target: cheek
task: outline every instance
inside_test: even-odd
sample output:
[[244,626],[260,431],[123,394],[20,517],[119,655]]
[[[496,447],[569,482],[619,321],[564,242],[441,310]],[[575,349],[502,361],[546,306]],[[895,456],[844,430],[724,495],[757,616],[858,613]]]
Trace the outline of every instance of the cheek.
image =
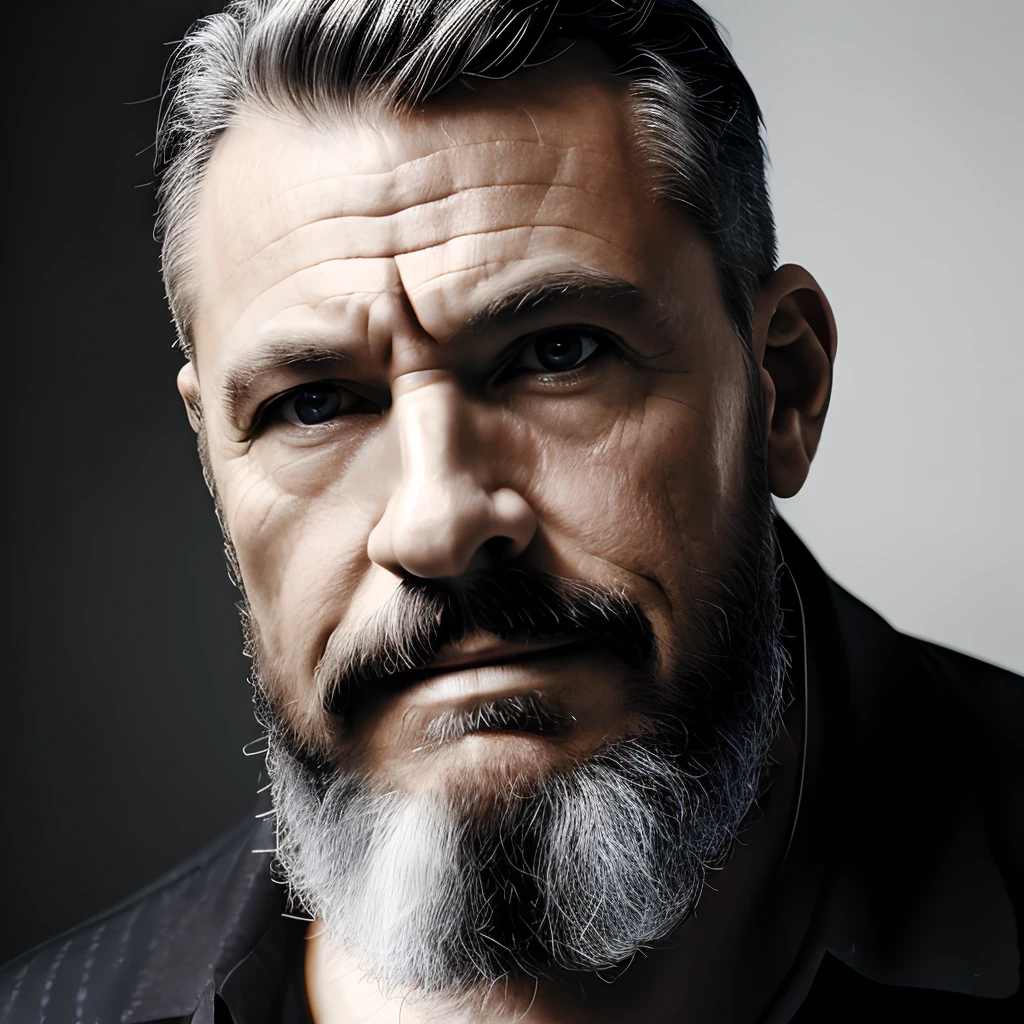
[[[740,454],[732,428],[722,422],[723,409],[707,388],[698,402],[668,392],[672,382],[661,379],[627,402],[587,409],[571,419],[572,431],[532,433],[535,458],[527,468],[523,486],[544,528],[571,541],[589,554],[634,573],[663,578],[683,561],[711,570],[718,564],[722,522],[733,511]],[[701,388],[691,383],[693,394],[701,395]]]
[[226,521],[236,552],[252,615],[259,627],[262,658],[275,679],[309,681],[327,639],[360,588],[366,569],[366,539],[374,522],[366,506],[353,498],[356,492],[346,485],[347,474],[336,453],[320,450],[303,454],[288,463],[278,454],[274,456],[281,468],[268,473],[266,454],[253,452],[219,474]]

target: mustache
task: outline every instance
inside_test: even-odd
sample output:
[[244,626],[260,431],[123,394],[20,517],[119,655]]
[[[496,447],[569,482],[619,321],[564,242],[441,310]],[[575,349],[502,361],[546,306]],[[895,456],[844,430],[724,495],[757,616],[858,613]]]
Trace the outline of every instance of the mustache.
[[437,580],[414,578],[403,580],[392,597],[359,628],[334,632],[316,669],[314,680],[326,713],[348,718],[363,699],[402,688],[405,675],[428,668],[444,647],[476,634],[490,634],[507,643],[548,642],[562,640],[589,640],[621,658],[633,669],[643,670],[651,663],[655,652],[654,627],[640,607],[618,591],[579,580],[554,576],[533,568],[509,564],[457,579]]

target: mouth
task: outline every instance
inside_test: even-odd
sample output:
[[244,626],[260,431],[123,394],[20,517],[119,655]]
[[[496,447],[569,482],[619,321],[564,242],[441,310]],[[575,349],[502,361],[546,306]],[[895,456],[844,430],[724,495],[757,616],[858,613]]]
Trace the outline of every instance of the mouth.
[[639,682],[635,671],[592,634],[507,641],[490,634],[479,634],[441,648],[431,663],[382,679],[375,685],[360,687],[358,703],[341,716],[339,737],[352,755],[416,788],[430,785],[436,770],[454,764],[447,755],[434,762],[433,752],[450,751],[461,766],[455,780],[496,772],[529,773],[595,752],[610,740],[633,731],[639,724],[630,707],[630,695]]
[[584,645],[584,641],[577,637],[567,637],[560,639],[529,642],[518,644],[503,643],[473,644],[442,647],[439,657],[423,668],[400,673],[390,678],[390,689],[405,690],[430,679],[444,675],[492,667],[522,665],[552,657],[555,651],[562,656],[570,654]]
[[563,735],[573,717],[560,712],[561,701],[551,687],[575,658],[594,652],[594,639],[568,636],[555,639],[536,639],[518,643],[502,642],[491,636],[478,636],[454,645],[445,645],[428,665],[389,676],[376,687],[366,687],[342,714],[351,729],[394,709],[404,717],[411,713],[440,721],[438,738],[451,739],[454,733],[516,732],[547,736]]

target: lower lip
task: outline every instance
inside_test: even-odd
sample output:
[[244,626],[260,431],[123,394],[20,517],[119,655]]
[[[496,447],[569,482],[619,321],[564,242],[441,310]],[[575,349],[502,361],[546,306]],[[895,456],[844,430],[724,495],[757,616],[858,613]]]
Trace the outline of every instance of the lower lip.
[[542,688],[539,684],[564,662],[579,652],[579,643],[544,650],[512,661],[497,662],[464,668],[458,667],[421,678],[404,691],[419,703],[424,697],[429,701],[458,702],[465,698],[492,699],[524,693]]

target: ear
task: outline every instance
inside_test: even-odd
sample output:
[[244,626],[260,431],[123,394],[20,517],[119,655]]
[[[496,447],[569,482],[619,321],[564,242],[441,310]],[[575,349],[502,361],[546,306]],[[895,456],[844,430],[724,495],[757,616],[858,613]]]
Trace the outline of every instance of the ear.
[[182,366],[177,375],[177,384],[178,390],[184,402],[189,422],[193,430],[198,434],[202,426],[202,411],[198,376],[193,362],[191,360]]
[[791,497],[802,488],[819,442],[831,392],[837,334],[834,316],[825,294],[811,275],[804,268],[787,263],[764,280],[754,300],[752,348],[760,369],[768,429],[768,471],[772,493],[781,498]]

